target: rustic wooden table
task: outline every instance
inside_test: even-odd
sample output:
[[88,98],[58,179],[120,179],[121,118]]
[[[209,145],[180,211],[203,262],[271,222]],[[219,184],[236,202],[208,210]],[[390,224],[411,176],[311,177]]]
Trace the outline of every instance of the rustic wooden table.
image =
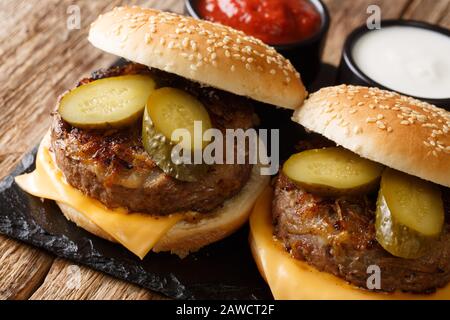
[[[117,58],[93,48],[86,39],[89,24],[101,13],[121,4],[135,4],[180,12],[184,11],[184,2],[180,0],[138,0],[134,1],[106,0],[91,1],[87,0],[0,0],[0,179],[8,174],[27,151],[37,144],[49,125],[49,114],[59,94],[73,85],[80,77],[97,68],[110,65]],[[149,291],[63,259],[57,258],[43,251],[0,235],[0,299],[159,299],[164,297]],[[337,65],[339,61],[344,39],[352,29],[364,23],[367,18],[366,8],[371,4],[379,5],[382,11],[382,18],[400,18],[422,20],[450,28],[450,0],[324,0],[329,9],[332,21],[323,58],[325,62]],[[68,7],[75,4],[81,8],[81,29],[72,30],[67,29]]]

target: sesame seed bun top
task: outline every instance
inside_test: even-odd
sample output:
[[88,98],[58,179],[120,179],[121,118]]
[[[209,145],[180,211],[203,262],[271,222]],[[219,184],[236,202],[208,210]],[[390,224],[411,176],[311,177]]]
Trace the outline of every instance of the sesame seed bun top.
[[374,88],[342,85],[340,86],[324,88],[313,94],[305,101],[304,105],[295,111],[293,120],[310,130],[321,134],[329,139],[361,156],[380,163],[392,168],[450,188],[450,112],[427,103],[395,93]]
[[119,7],[99,17],[91,26],[88,40],[95,46],[105,51],[125,58],[129,60],[178,75],[200,83],[277,106],[293,109],[301,104],[306,96],[306,92],[299,75],[289,61],[261,41],[226,26],[166,12],[136,7]]

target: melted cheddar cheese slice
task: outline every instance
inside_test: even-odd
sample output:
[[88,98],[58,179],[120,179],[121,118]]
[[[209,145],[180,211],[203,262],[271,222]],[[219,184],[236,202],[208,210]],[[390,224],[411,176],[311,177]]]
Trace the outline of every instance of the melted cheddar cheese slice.
[[429,295],[401,293],[378,293],[358,288],[331,274],[319,271],[305,263],[293,258],[287,253],[279,242],[274,239],[273,232],[271,211],[272,189],[268,188],[259,196],[250,218],[250,245],[260,271],[270,287],[275,299],[289,299],[296,300],[315,299],[351,300],[370,299],[391,299],[396,300],[403,299],[407,300],[414,299],[450,299],[450,284],[434,293]]
[[37,155],[36,164],[36,170],[31,173],[16,177],[15,181],[23,190],[37,197],[53,200],[69,205],[78,211],[104,231],[114,239],[136,255],[142,259],[167,232],[178,222],[183,219],[183,214],[177,214],[161,217],[155,217],[147,214],[129,213],[124,208],[116,209],[110,209],[106,207],[98,201],[85,195],[80,191],[69,185],[65,180],[62,173],[56,166],[48,148],[42,142]]

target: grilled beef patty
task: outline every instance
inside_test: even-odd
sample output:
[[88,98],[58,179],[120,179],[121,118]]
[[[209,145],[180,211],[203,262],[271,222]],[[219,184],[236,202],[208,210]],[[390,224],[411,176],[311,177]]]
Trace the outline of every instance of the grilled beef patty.
[[426,255],[418,259],[405,259],[394,256],[382,248],[375,238],[375,223],[376,195],[366,196],[331,198],[318,196],[308,192],[298,186],[281,172],[275,182],[275,189],[272,207],[275,235],[284,245],[294,258],[305,261],[319,270],[331,273],[353,284],[367,289],[367,279],[372,274],[367,272],[370,265],[378,265],[381,270],[381,290],[391,292],[397,290],[419,293],[433,292],[437,288],[445,286],[450,280],[450,194],[448,188],[443,188],[443,194],[445,206],[446,220],[441,237],[436,242]]
[[[130,211],[161,215],[182,211],[208,212],[218,207],[227,199],[238,193],[248,180],[251,172],[251,165],[245,164],[221,165],[211,165],[206,175],[195,182],[185,182],[177,180],[163,173],[144,150],[141,139],[142,122],[139,121],[129,128],[109,130],[85,130],[73,127],[55,113],[51,131],[51,143],[55,156],[57,165],[62,171],[68,183],[89,196],[97,199],[110,208],[125,207]],[[102,78],[130,74],[151,74],[159,87],[169,86],[185,90],[199,99],[205,106],[211,118],[213,126],[221,130],[242,128],[244,130],[253,126],[255,121],[251,100],[233,94],[206,87],[202,87],[198,84],[172,74],[135,64],[127,65],[94,72],[91,78],[81,80],[78,86]]]

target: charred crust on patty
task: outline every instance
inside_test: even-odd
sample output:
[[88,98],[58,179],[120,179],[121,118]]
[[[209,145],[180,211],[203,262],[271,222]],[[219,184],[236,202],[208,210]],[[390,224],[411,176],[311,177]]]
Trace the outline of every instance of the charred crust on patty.
[[[206,175],[199,182],[183,182],[167,176],[155,164],[143,148],[141,137],[141,127],[138,122],[134,125],[126,128],[105,130],[87,130],[74,127],[67,123],[56,112],[51,129],[51,144],[57,165],[64,175],[67,182],[87,195],[100,201],[109,208],[124,207],[133,212],[139,212],[157,215],[164,215],[189,210],[207,213],[217,208],[226,200],[237,194],[249,179],[252,167],[250,164],[211,165]],[[205,106],[211,118],[213,126],[223,132],[227,129],[247,129],[254,126],[254,114],[252,100],[216,89],[209,88],[175,75],[133,63],[128,63],[120,67],[114,67],[94,72],[90,78],[82,79],[77,85],[82,85],[98,79],[129,74],[150,74],[155,80],[158,87],[170,86],[185,90],[199,99]]]
[[445,206],[446,220],[441,236],[428,251],[426,255],[417,259],[405,259],[393,256],[381,247],[375,237],[375,212],[376,194],[365,196],[342,197],[338,198],[317,196],[299,187],[281,172],[275,180],[272,206],[274,233],[277,239],[282,242],[287,251],[296,259],[304,261],[318,269],[332,274],[362,288],[366,288],[368,275],[367,270],[370,265],[378,265],[381,270],[381,291],[392,292],[396,290],[417,293],[430,293],[446,285],[450,280],[450,193],[448,188],[441,187]]

